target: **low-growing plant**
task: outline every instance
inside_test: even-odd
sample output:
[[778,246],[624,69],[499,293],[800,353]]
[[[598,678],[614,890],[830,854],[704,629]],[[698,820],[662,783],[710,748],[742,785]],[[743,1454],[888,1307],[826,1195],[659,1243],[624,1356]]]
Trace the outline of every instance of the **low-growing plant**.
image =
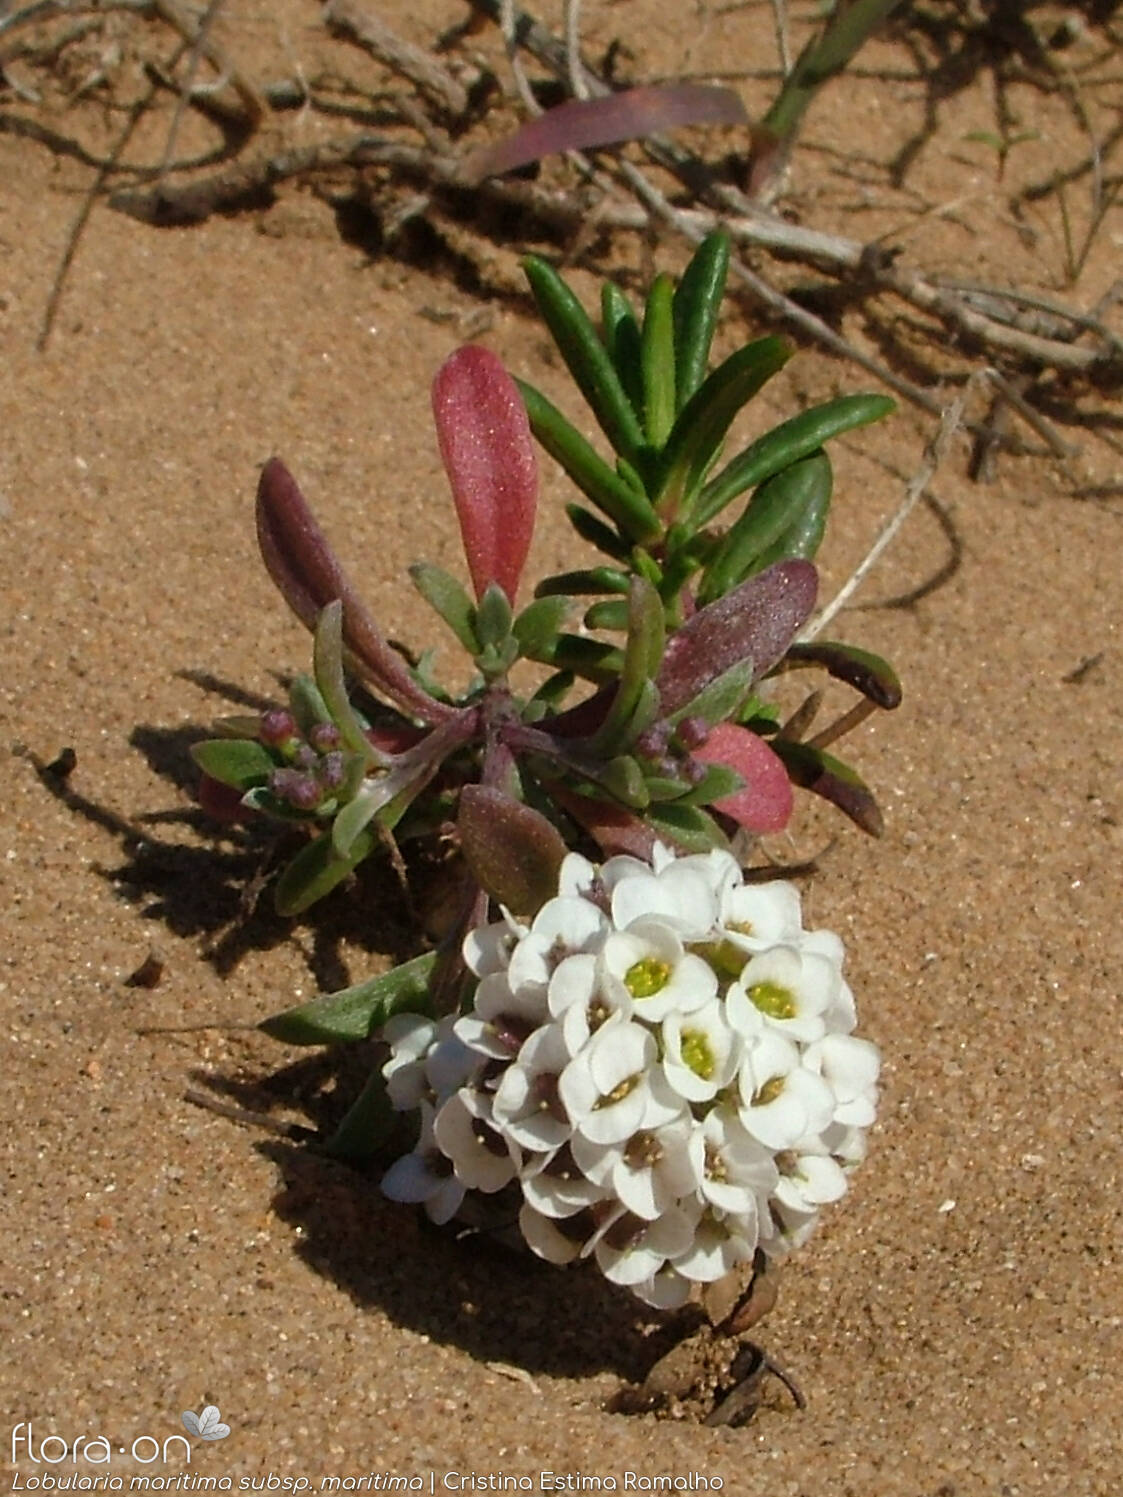
[[[308,835],[275,884],[277,909],[295,915],[345,882],[361,862],[418,841],[451,845],[463,885],[459,914],[445,942],[376,977],[268,1019],[262,1028],[290,1044],[330,1044],[382,1036],[392,1047],[330,1145],[348,1158],[377,1155],[392,1110],[412,1112],[419,1142],[386,1173],[385,1190],[445,1220],[463,1208],[466,1191],[517,1196],[524,1237],[547,1258],[594,1254],[605,1273],[661,1305],[680,1301],[688,1286],[799,1238],[823,1201],[840,1194],[872,1114],[877,1052],[851,1035],[855,1017],[836,936],[804,930],[794,887],[746,883],[734,846],[787,826],[796,785],[827,797],[869,832],[881,827],[875,799],[853,770],[825,751],[831,729],[806,740],[814,701],[783,724],[764,684],[775,673],[817,666],[855,687],[869,706],[894,707],[900,687],[885,661],[840,643],[797,640],[817,598],[814,563],[833,495],[827,440],[886,415],[892,403],[881,395],[848,395],[793,416],[722,461],[733,420],[791,355],[780,338],[759,338],[708,369],[730,250],[722,233],[701,245],[679,282],[658,276],[639,315],[615,284],[603,288],[599,331],[562,278],[540,259],[525,269],[543,319],[613,453],[607,460],[535,387],[513,381],[490,351],[466,346],[449,357],[433,384],[433,410],[472,587],[426,561],[409,569],[415,586],[473,660],[474,677],[457,693],[435,679],[429,654],[409,656],[388,641],[339,563],[291,475],[277,458],[264,465],[257,496],[258,537],[268,573],[314,637],[313,673],[295,678],[286,708],[228,721],[195,751],[211,806],[232,795],[239,809],[292,823]],[[539,494],[534,437],[580,491],[566,511],[578,535],[604,553],[604,563],[542,579],[530,601],[518,604]],[[536,687],[517,690],[510,672],[521,659],[545,668]]]

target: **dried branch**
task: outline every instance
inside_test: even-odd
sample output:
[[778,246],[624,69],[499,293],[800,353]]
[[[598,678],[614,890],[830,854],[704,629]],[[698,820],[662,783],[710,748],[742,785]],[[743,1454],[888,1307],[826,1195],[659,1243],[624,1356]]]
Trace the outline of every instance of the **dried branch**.
[[355,0],[329,0],[323,11],[323,18],[330,31],[358,44],[378,60],[413,83],[425,98],[451,120],[458,120],[466,114],[469,104],[467,90],[426,51],[399,37]]

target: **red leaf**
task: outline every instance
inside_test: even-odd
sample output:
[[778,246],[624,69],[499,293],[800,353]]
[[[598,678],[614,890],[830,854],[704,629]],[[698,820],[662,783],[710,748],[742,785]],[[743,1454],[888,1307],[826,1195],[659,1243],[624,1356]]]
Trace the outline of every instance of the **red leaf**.
[[694,751],[694,757],[704,762],[722,764],[741,774],[746,786],[733,794],[713,803],[713,808],[754,833],[771,833],[781,831],[789,820],[793,805],[793,791],[785,766],[767,743],[749,730],[734,724],[721,723],[711,730],[705,744]]
[[472,583],[479,600],[492,580],[499,584],[513,605],[533,533],[538,489],[537,463],[527,414],[519,391],[496,355],[481,347],[468,345],[455,351],[439,370],[432,388],[432,402],[442,460],[450,481]]

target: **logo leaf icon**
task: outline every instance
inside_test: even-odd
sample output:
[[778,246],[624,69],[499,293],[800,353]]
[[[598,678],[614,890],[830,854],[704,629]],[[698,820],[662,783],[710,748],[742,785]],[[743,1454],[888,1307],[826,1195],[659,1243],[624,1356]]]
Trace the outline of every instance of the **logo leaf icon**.
[[218,1406],[208,1404],[198,1416],[192,1411],[184,1411],[181,1416],[182,1422],[189,1432],[207,1441],[216,1441],[226,1438],[231,1432],[229,1425],[222,1422]]

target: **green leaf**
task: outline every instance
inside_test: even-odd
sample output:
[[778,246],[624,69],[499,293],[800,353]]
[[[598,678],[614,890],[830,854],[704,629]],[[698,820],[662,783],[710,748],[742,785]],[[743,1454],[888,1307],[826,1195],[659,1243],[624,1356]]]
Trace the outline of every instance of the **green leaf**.
[[191,745],[192,758],[202,771],[218,782],[244,792],[256,786],[264,784],[277,766],[277,762],[259,741],[245,739],[210,739]]
[[368,764],[384,761],[385,757],[377,752],[367,737],[349,699],[343,668],[342,618],[344,605],[337,599],[325,606],[318,616],[314,637],[314,668],[316,684],[345,745],[352,753],[362,756]]
[[536,660],[562,629],[573,601],[569,596],[549,595],[539,597],[520,612],[512,626],[512,632],[522,654]]
[[634,758],[627,755],[619,755],[608,761],[597,775],[594,783],[606,790],[616,799],[633,808],[642,809],[647,806],[649,798],[642,770]]
[[300,673],[292,681],[289,688],[289,704],[302,736],[307,737],[314,726],[332,722],[331,715],[323,698],[312,677]]
[[612,360],[578,299],[553,268],[537,257],[531,256],[524,260],[523,267],[542,316],[570,372],[614,450],[636,464],[644,445],[644,438],[636,412],[622,386]]
[[628,602],[627,636],[622,666],[616,692],[603,722],[592,739],[592,744],[598,752],[609,752],[627,745],[642,729],[635,726],[637,711],[647,694],[645,688],[654,694],[657,708],[658,694],[653,682],[662,662],[665,639],[665,627],[662,603],[657,591],[646,579],[637,576],[632,581]]
[[840,397],[794,417],[761,436],[728,464],[726,468],[706,485],[695,504],[693,517],[696,528],[704,527],[729,503],[740,494],[756,486],[788,466],[808,456],[834,436],[881,419],[895,409],[895,402],[888,397],[870,394]]
[[573,502],[565,505],[566,513],[579,537],[615,559],[627,562],[631,554],[631,543],[589,511]]
[[455,578],[438,566],[423,561],[410,565],[409,574],[418,591],[440,616],[469,653],[475,655],[482,648],[473,628],[474,607],[466,590]]
[[771,740],[771,746],[784,764],[793,783],[831,802],[863,830],[874,836],[881,836],[884,824],[881,812],[872,793],[854,770],[833,756],[812,745],[776,737]]
[[699,717],[712,726],[718,722],[737,720],[740,711],[751,696],[755,678],[755,667],[752,658],[744,658],[731,666],[705,687],[691,700],[670,715],[669,721],[674,725],[685,718]]
[[262,1022],[258,1027],[273,1038],[292,1045],[317,1045],[366,1040],[395,1013],[412,1012],[426,1014],[430,1012],[430,979],[437,953],[426,953],[381,975],[299,1006],[291,1008]]
[[879,707],[891,710],[899,705],[902,695],[901,683],[893,667],[880,656],[847,644],[831,641],[814,641],[806,643],[796,642],[790,647],[779,669],[786,670],[805,665],[819,665],[825,667],[831,676],[852,686]]
[[603,566],[555,575],[540,582],[535,589],[536,597],[541,598],[562,594],[566,595],[599,594],[608,593],[626,595],[630,587],[630,576],[616,568]]
[[629,610],[627,600],[617,598],[602,601],[592,605],[586,610],[583,620],[584,626],[589,629],[602,629],[614,631],[624,631],[628,628]]
[[821,450],[786,468],[759,486],[742,514],[726,534],[707,567],[698,594],[699,603],[705,604],[723,596],[759,567],[759,558],[775,545],[809,512],[824,518],[829,505],[833,481],[830,461]]
[[727,765],[714,763],[707,767],[705,775],[674,803],[681,806],[705,806],[734,794],[744,788],[745,780],[743,776]]
[[495,581],[489,583],[478,605],[474,610],[473,629],[482,649],[492,646],[500,649],[511,635],[513,617],[511,605],[505,590]]
[[697,807],[670,802],[649,809],[646,818],[661,840],[672,843],[687,853],[703,853],[713,848],[728,849],[728,841],[714,820],[704,811]]
[[549,454],[557,460],[584,494],[633,540],[642,542],[657,537],[661,529],[658,517],[647,498],[623,479],[600,457],[586,440],[539,391],[522,381],[516,381],[524,400],[534,435]]
[[675,292],[673,306],[676,365],[676,395],[679,409],[683,408],[705,379],[710,349],[725,285],[730,257],[730,241],[727,232],[719,230],[711,234],[700,244],[683,275]]
[[349,859],[356,841],[386,803],[369,792],[359,790],[339,812],[333,821],[331,839],[335,855],[342,860]]
[[624,390],[637,415],[643,411],[643,390],[640,328],[634,312],[626,297],[613,282],[604,282],[601,291],[602,328],[605,346]]
[[564,633],[559,635],[539,653],[529,657],[562,670],[569,671],[585,679],[600,683],[614,680],[622,670],[624,656],[622,650],[615,646],[583,636]]
[[349,1109],[324,1147],[324,1152],[330,1157],[358,1165],[366,1164],[378,1156],[381,1148],[397,1126],[402,1116],[393,1107],[389,1098],[386,1080],[379,1065],[372,1072],[359,1096]]
[[675,386],[675,354],[673,316],[673,280],[668,274],[660,274],[653,282],[646,302],[641,351],[644,394],[644,418],[648,443],[657,451],[661,450],[672,430],[676,409]]
[[705,381],[681,411],[670,434],[662,458],[656,500],[661,514],[689,516],[691,500],[717,455],[735,417],[771,377],[781,369],[792,355],[793,349],[779,337],[765,337],[746,346],[727,358]]
[[278,915],[289,916],[301,913],[327,894],[346,878],[374,849],[377,839],[368,827],[358,835],[352,843],[347,857],[341,859],[334,850],[331,833],[326,832],[306,845],[285,868],[275,887],[274,902]]

